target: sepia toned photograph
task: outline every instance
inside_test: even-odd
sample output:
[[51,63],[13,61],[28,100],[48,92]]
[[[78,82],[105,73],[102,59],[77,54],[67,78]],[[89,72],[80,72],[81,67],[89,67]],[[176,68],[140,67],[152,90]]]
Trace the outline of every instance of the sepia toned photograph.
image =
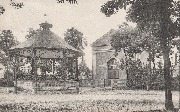
[[0,0],[0,112],[180,112],[180,0]]

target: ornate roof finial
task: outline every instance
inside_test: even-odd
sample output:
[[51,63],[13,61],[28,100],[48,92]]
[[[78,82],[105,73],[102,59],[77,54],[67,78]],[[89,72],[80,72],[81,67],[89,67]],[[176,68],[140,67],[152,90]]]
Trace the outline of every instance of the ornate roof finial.
[[53,25],[48,23],[47,20],[45,23],[41,23],[40,26],[42,28],[44,29],[42,30],[50,30],[50,27],[51,29]]

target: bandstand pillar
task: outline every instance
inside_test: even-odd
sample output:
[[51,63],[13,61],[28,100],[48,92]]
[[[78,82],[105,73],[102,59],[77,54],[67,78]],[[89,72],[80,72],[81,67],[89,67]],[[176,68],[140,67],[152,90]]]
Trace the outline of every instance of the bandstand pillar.
[[33,49],[32,63],[31,64],[32,69],[31,74],[32,74],[34,78],[33,77],[34,87],[34,94],[37,94],[38,89],[37,91],[38,88],[37,87],[37,79],[38,81],[37,76],[37,68],[36,63],[37,65],[36,60],[36,49]]
[[78,63],[78,57],[76,57],[75,60],[76,67],[76,71],[75,76],[77,81],[79,81],[79,76],[78,78],[79,74]]

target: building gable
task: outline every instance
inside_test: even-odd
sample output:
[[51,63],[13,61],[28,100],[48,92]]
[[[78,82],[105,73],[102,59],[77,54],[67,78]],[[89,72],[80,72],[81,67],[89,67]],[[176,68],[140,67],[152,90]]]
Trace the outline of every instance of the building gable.
[[112,35],[114,35],[116,32],[116,30],[112,29],[110,31],[98,39],[94,42],[93,42],[91,46],[94,47],[98,47],[111,46],[110,43],[111,43]]

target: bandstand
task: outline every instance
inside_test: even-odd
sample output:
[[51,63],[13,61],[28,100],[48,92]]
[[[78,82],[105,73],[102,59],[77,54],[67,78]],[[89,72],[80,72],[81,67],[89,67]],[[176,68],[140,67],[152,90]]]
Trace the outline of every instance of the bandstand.
[[[40,24],[40,30],[35,34],[31,37],[29,38],[25,41],[15,46],[10,49],[11,58],[13,58],[15,63],[14,76],[14,93],[17,93],[17,88],[21,88],[29,90],[32,90],[36,95],[39,91],[44,90],[51,90],[49,91],[58,90],[65,90],[69,89],[73,87],[77,89],[78,89],[78,57],[79,57],[83,56],[83,52],[76,49],[71,46],[61,38],[50,30],[51,27],[52,29],[52,25],[46,22]],[[26,74],[19,74],[20,63],[19,60],[21,58],[25,58],[29,60],[30,66],[30,73]],[[43,66],[46,62],[51,62],[51,73],[43,72],[41,68],[38,66]],[[40,74],[37,73],[38,69],[40,69]],[[54,66],[58,64],[58,65],[60,67]],[[68,76],[72,76],[69,79]]]

